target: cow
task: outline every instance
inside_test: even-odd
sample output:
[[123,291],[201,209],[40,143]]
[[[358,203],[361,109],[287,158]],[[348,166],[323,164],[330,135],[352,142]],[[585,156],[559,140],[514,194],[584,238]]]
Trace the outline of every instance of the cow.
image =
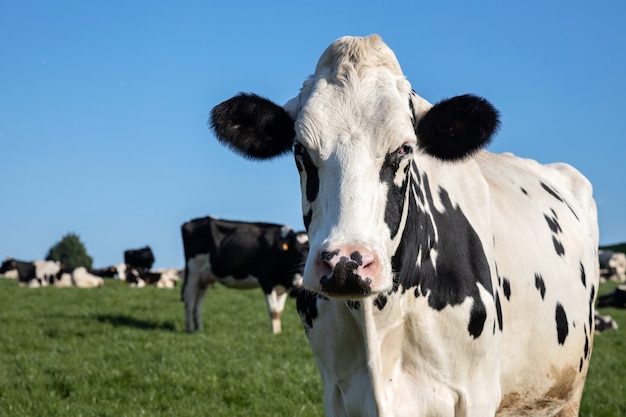
[[626,282],[626,254],[609,250],[599,250],[599,258],[601,281],[615,281],[621,283]]
[[618,285],[612,292],[599,296],[597,305],[601,308],[608,307],[620,308],[622,309],[626,308],[626,285]]
[[147,285],[152,285],[158,288],[174,288],[180,277],[180,271],[173,268],[164,268],[153,271],[145,271],[132,267],[125,270],[125,279],[132,287],[144,287]]
[[201,309],[207,288],[217,282],[229,288],[247,289],[260,287],[265,295],[268,313],[270,317],[272,334],[281,333],[281,318],[288,292],[291,288],[300,284],[302,271],[308,248],[306,233],[293,231],[289,226],[260,222],[249,222],[225,220],[209,216],[202,218],[197,218],[185,223],[181,226],[185,258],[185,271],[181,295],[185,305],[187,332],[202,330]]
[[589,180],[565,162],[545,165],[509,154],[494,154],[484,149],[500,127],[499,112],[487,99],[471,94],[452,97],[432,105],[413,90],[391,49],[377,36],[339,38],[324,51],[312,75],[305,80],[297,96],[282,106],[255,94],[241,93],[212,108],[209,123],[219,142],[249,159],[264,160],[293,152],[301,183],[303,217],[309,239],[309,251],[304,271],[304,289],[296,304],[323,380],[325,413],[329,416],[577,416],[591,354],[594,332],[594,303],[598,286],[598,235],[597,212]]
[[596,312],[594,318],[595,328],[595,332],[598,333],[603,332],[609,330],[618,330],[618,325],[614,319],[609,315],[602,315]]
[[145,246],[145,247],[137,249],[129,249],[124,252],[124,260],[127,267],[133,267],[139,269],[143,271],[147,271],[151,269],[155,261],[153,253],[149,246]]
[[67,287],[90,288],[99,288],[104,286],[104,279],[101,277],[90,273],[87,268],[80,266],[74,268],[64,267],[56,274],[51,284],[56,287]]
[[51,260],[37,260],[32,263],[35,265],[36,272],[36,276],[40,283],[44,286],[46,286],[52,283],[56,274],[63,268],[62,262]]
[[103,278],[113,278],[118,274],[117,267],[112,265],[111,266],[100,268],[95,269],[91,269],[91,268],[86,271],[90,273],[90,274]]
[[37,278],[35,263],[31,262],[18,260],[11,258],[7,258],[0,266],[0,274],[10,273],[11,277],[16,275],[20,285],[39,286],[42,285]]
[[49,285],[54,279],[54,277],[62,267],[61,263],[57,261],[46,260],[26,261],[17,260],[12,258],[7,258],[0,267],[0,274],[7,273],[18,278],[19,285],[34,288]]

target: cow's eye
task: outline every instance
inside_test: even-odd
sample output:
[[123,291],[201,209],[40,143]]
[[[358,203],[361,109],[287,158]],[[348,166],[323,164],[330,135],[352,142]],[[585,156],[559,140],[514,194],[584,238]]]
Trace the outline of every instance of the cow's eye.
[[306,148],[301,144],[297,142],[295,142],[293,146],[293,151],[296,161],[305,162],[311,159]]
[[304,148],[300,143],[296,142],[295,142],[293,146],[293,152],[296,159],[301,159],[302,157],[305,153],[306,152]]
[[400,157],[404,157],[408,155],[412,154],[414,149],[412,145],[408,143],[404,143],[396,152],[396,154]]

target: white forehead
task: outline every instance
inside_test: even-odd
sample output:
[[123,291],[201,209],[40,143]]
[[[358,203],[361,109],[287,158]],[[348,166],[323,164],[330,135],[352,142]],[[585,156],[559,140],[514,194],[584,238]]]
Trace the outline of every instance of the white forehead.
[[322,55],[316,67],[316,71],[304,84],[299,95],[284,106],[296,120],[296,137],[307,147],[317,149],[322,157],[333,150],[338,143],[345,142],[358,143],[366,140],[370,149],[376,156],[387,152],[389,148],[415,139],[409,102],[412,93],[410,84],[405,78],[393,51],[383,43],[377,34],[366,38],[345,37],[338,40],[329,46]]

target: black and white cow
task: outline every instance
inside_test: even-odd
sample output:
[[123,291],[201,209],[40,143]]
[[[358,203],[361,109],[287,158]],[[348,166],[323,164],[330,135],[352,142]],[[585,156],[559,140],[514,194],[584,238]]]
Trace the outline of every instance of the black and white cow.
[[265,159],[293,151],[301,182],[303,214],[311,246],[304,272],[304,290],[296,303],[323,379],[325,411],[328,416],[577,416],[590,357],[594,332],[594,305],[598,282],[598,232],[596,208],[589,181],[568,164],[544,165],[508,154],[498,155],[482,150],[499,128],[499,112],[485,99],[472,95],[455,96],[433,106],[413,91],[393,53],[376,34],[367,38],[344,37],[331,44],[322,55],[313,74],[304,83],[298,95],[282,107],[256,95],[242,93],[213,108],[210,121],[219,140],[248,158]]
[[142,270],[147,271],[151,269],[155,261],[155,260],[151,247],[147,246],[142,248],[136,249],[129,249],[124,252],[124,260],[127,267],[133,267]]
[[150,271],[141,270],[133,267],[125,269],[125,279],[132,287],[144,287],[148,285],[152,285],[158,288],[174,288],[180,277],[182,271],[172,268],[166,268]]
[[38,260],[34,261],[22,261],[11,258],[7,258],[0,266],[0,274],[9,273],[13,276],[17,277],[19,285],[35,288],[51,284],[54,280],[56,275],[62,267],[61,263],[57,261]]
[[88,269],[88,272],[93,275],[103,278],[108,278],[112,279],[118,274],[117,267],[113,265],[110,266],[101,268],[93,269]]
[[0,266],[0,275],[10,272],[12,272],[12,274],[14,270],[18,280],[21,285],[25,285],[33,280],[37,281],[37,278],[35,265],[33,262],[23,261],[18,260],[11,258],[7,258]]
[[305,232],[295,232],[288,226],[268,223],[233,221],[218,219],[211,216],[192,220],[182,225],[182,234],[185,256],[185,272],[181,295],[185,303],[186,327],[188,332],[202,329],[201,308],[208,287],[216,282],[231,288],[247,289],[261,287],[265,295],[268,313],[271,319],[272,332],[276,334],[281,331],[281,317],[289,288],[301,286],[303,267],[308,251],[307,237]]

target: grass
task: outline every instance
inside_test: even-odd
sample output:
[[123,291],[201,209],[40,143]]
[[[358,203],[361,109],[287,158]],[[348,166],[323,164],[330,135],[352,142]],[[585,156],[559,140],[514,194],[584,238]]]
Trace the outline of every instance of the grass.
[[[178,291],[152,288],[133,289],[120,282],[108,280],[102,289],[52,288],[31,289],[18,287],[14,280],[0,280],[0,416],[264,416],[323,416],[322,387],[317,368],[295,310],[294,299],[289,299],[283,319],[283,333],[275,336],[271,334],[263,298],[258,290],[236,291],[217,286],[207,296],[203,312],[205,331],[191,335],[185,334],[183,308]],[[623,329],[596,336],[592,362],[580,416],[626,416],[626,363],[623,359],[626,341],[626,312],[604,308],[603,313],[613,315]],[[601,289],[600,294],[612,290],[609,284]]]

